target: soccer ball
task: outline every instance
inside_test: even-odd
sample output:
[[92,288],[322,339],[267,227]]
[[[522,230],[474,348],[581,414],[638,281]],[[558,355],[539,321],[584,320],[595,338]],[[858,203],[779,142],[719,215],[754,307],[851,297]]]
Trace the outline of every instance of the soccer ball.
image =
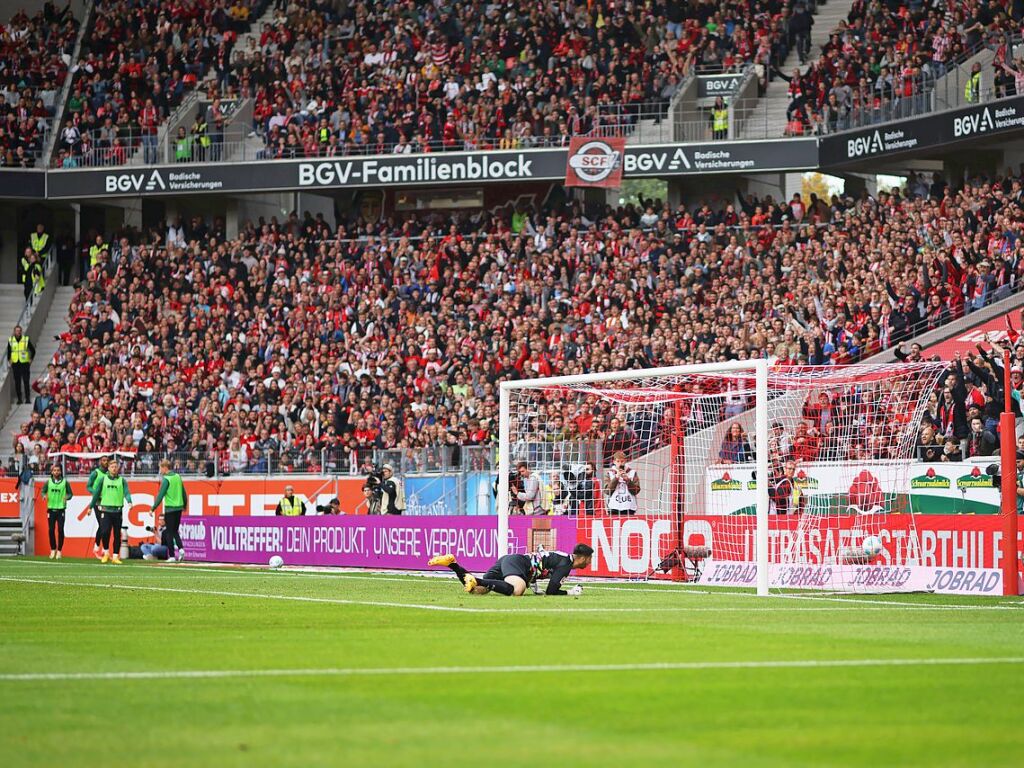
[[883,546],[879,537],[873,535],[865,537],[862,543],[862,549],[865,555],[872,557],[876,556],[881,553]]
[[279,569],[284,565],[284,561],[282,557],[277,555],[270,557],[269,564],[270,569]]

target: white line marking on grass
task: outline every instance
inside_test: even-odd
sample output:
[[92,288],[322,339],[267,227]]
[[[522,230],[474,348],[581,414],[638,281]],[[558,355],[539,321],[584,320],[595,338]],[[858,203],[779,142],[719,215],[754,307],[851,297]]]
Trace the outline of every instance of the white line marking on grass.
[[191,679],[328,676],[341,677],[437,675],[605,672],[675,671],[844,668],[849,667],[883,667],[1017,665],[1024,663],[1024,657],[962,658],[821,659],[794,660],[665,662],[608,664],[569,664],[502,666],[463,666],[441,667],[255,669],[249,670],[195,670],[115,672],[19,673],[0,673],[2,682]]
[[[296,569],[274,571],[250,567],[236,569],[226,566],[196,564],[185,568],[174,566],[135,567],[116,570],[118,574],[139,575],[179,573],[209,577],[246,577],[255,575],[323,578],[340,580],[360,580],[437,586],[451,584],[451,576],[443,572],[427,572],[411,573],[404,577],[399,574],[381,575],[375,572],[345,571],[334,573]],[[1024,609],[1024,601],[1002,600],[990,605],[933,603],[869,598],[852,594],[848,597],[773,593],[770,597],[780,600],[798,600],[842,603],[860,606],[865,610],[881,610],[867,606],[879,606],[919,610],[987,611],[1011,611]],[[699,590],[680,585],[667,585],[660,587],[611,586],[604,583],[593,584],[584,579],[585,590],[658,593],[666,595],[709,595],[719,597],[757,598],[754,593],[723,590]],[[328,598],[310,598],[239,593],[212,592],[208,593],[252,597],[264,596],[273,599],[290,599],[364,605],[478,613],[500,613],[515,609],[452,607],[370,601],[347,601]],[[710,611],[778,610],[797,611],[793,608],[768,607],[766,602],[763,609],[702,607],[688,608],[671,606],[628,608],[534,608],[532,612],[575,610],[581,612],[610,612],[683,611],[689,610]],[[60,562],[44,560],[12,560],[2,564],[63,568],[85,568],[96,574],[98,565],[90,562]],[[124,589],[130,588],[202,593],[201,591],[143,586],[95,584],[93,586],[113,586]],[[0,576],[3,580],[18,581],[18,578]],[[101,569],[105,573],[112,571],[112,567]],[[72,584],[63,581],[56,584]]]
[[148,591],[248,598],[347,605],[412,609],[434,611],[478,613],[480,609],[462,607],[399,603],[395,602],[354,600],[334,598],[238,592],[215,590],[190,589],[129,584],[76,582],[16,577],[0,576],[1,581],[30,583],[49,585]]
[[[625,607],[580,606],[575,601],[559,600],[560,606],[542,607],[516,601],[504,608],[484,607],[447,606],[290,595],[170,587],[110,582],[83,582],[21,577],[0,576],[1,581],[60,586],[129,590],[219,596],[343,605],[352,605],[464,613],[522,615],[549,613],[565,614],[572,613],[796,613],[852,612],[857,611],[882,611],[888,608],[872,606],[829,606],[809,607],[783,606],[766,602],[758,606],[709,606],[703,605],[673,606],[669,605]],[[908,604],[910,609],[926,610],[949,607],[943,606]],[[470,599],[498,599],[479,596]],[[864,601],[847,601],[857,603]]]

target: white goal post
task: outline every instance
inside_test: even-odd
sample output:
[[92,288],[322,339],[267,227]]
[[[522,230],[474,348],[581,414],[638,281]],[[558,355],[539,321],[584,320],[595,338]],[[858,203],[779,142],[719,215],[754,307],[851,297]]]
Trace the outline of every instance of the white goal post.
[[589,535],[599,551],[593,567],[598,575],[695,580],[708,585],[753,587],[761,596],[773,589],[812,588],[833,591],[900,591],[915,587],[904,568],[914,564],[916,531],[907,492],[919,424],[945,366],[935,363],[825,367],[777,366],[767,359],[509,381],[500,384],[497,513],[498,554],[511,550],[510,515],[575,515],[583,540]]

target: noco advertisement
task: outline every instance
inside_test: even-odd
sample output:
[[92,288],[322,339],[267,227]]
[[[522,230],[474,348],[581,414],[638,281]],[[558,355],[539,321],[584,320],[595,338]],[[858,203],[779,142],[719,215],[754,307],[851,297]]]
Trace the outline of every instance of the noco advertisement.
[[[604,175],[621,173],[622,178],[691,176],[713,174],[784,172],[821,169],[830,170],[892,158],[902,158],[1014,132],[1024,132],[1024,100],[1021,96],[825,136],[768,140],[642,145],[619,139],[590,138],[569,147],[467,152],[442,152],[413,155],[348,156],[306,159],[69,169],[0,169],[0,198],[72,200],[213,193],[248,193],[471,184],[574,181],[581,186],[608,186],[619,180]],[[728,88],[731,82],[715,80],[715,87]]]

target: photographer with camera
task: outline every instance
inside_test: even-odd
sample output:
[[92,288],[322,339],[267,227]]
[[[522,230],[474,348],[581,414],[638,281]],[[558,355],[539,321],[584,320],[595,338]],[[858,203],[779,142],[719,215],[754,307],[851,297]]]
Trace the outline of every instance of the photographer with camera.
[[336,515],[341,514],[340,505],[340,501],[336,496],[329,501],[328,505],[316,505],[316,510],[319,514],[326,515]]
[[379,488],[380,498],[380,508],[382,513],[390,515],[402,515],[406,508],[403,484],[401,480],[395,477],[393,466],[385,463],[381,468]]
[[372,483],[368,480],[362,485],[362,491],[368,515],[377,515],[381,514],[381,504],[379,483]]
[[640,482],[636,471],[626,465],[626,453],[620,450],[614,453],[612,459],[612,465],[607,472],[607,481],[605,485],[605,493],[608,498],[607,502],[608,514],[613,515],[633,515],[638,511],[637,495],[640,491]]
[[541,485],[539,477],[531,473],[528,464],[521,460],[516,467],[518,489],[513,492],[510,487],[510,497],[513,503],[510,513],[518,513],[530,515],[542,512],[541,505]]
[[157,520],[157,527],[145,526],[145,530],[153,534],[153,542],[142,543],[139,547],[138,556],[147,561],[165,561],[172,564],[177,562],[174,557],[174,544],[173,535],[166,525],[165,516],[159,516]]

